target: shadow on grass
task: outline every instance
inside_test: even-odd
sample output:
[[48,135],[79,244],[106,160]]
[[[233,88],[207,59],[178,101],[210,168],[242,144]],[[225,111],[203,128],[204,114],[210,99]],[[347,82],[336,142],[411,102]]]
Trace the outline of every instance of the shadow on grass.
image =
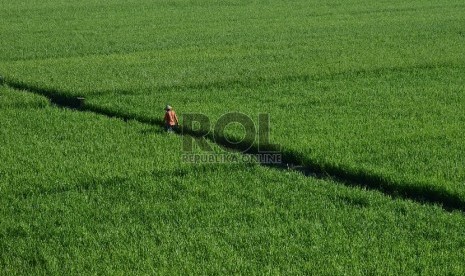
[[[262,163],[261,165],[282,170],[290,170],[299,172],[309,177],[320,179],[331,180],[350,187],[359,187],[371,190],[375,190],[396,198],[400,198],[414,201],[425,204],[436,204],[448,211],[460,211],[465,212],[465,202],[459,195],[444,190],[431,184],[425,183],[413,183],[397,182],[390,180],[383,176],[360,170],[349,169],[339,166],[326,164],[322,164],[303,155],[290,151],[282,150],[278,145],[260,145],[260,151],[255,142],[251,148],[241,148],[245,143],[240,143],[234,144],[230,142],[223,137],[216,137],[211,133],[204,133],[186,128],[176,130],[176,134],[190,136],[196,138],[205,138],[229,150],[251,155],[259,154],[264,151],[279,152],[282,154],[282,163],[278,164],[274,164]],[[116,118],[126,121],[134,120],[146,124],[162,128],[164,125],[162,118],[156,119],[133,114],[129,114],[93,105],[86,104],[82,98],[77,97],[73,97],[55,90],[50,90],[37,87],[18,82],[10,81],[4,81],[5,84],[12,88],[44,96],[50,100],[50,102],[60,107],[83,111],[91,112],[112,118]]]

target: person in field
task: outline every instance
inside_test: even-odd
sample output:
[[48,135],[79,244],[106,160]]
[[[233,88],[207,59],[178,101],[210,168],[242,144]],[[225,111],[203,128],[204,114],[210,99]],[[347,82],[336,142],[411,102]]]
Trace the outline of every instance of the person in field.
[[176,114],[172,107],[169,105],[167,105],[165,109],[165,114],[164,118],[166,131],[168,132],[172,132],[174,128],[178,125],[178,119]]

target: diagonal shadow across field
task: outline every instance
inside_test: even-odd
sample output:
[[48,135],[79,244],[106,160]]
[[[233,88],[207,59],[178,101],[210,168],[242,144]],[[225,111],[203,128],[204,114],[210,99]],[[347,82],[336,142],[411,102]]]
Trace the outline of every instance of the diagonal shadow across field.
[[[375,190],[396,198],[400,198],[414,201],[425,204],[436,204],[448,211],[458,211],[465,212],[465,200],[458,195],[447,191],[432,185],[423,185],[416,183],[394,182],[381,175],[374,174],[366,171],[349,169],[339,166],[327,164],[322,164],[305,156],[300,155],[294,152],[283,150],[276,145],[270,145],[266,146],[260,145],[260,151],[277,151],[282,153],[282,164],[274,164],[262,163],[262,165],[282,170],[291,170],[299,172],[309,177],[334,181],[343,185],[354,187],[360,187],[369,190]],[[91,112],[113,118],[117,118],[125,121],[134,120],[142,123],[160,127],[164,126],[163,120],[132,114],[124,113],[93,105],[85,104],[81,98],[70,96],[65,93],[55,90],[36,87],[24,83],[13,81],[4,81],[4,84],[14,89],[28,92],[43,96],[49,99],[51,103],[63,108],[73,109],[79,111]],[[234,145],[229,142],[223,137],[216,137],[211,133],[206,134],[186,128],[177,131],[178,134],[187,135],[197,138],[203,137],[225,148],[247,154],[257,154],[260,152],[255,143],[252,147],[246,149],[240,147],[245,143],[238,143]]]

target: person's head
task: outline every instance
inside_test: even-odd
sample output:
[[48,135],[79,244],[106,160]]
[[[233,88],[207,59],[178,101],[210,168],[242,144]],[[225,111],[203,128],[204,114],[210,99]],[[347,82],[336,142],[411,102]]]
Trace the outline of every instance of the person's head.
[[166,105],[165,110],[168,111],[172,110],[172,107],[170,105]]

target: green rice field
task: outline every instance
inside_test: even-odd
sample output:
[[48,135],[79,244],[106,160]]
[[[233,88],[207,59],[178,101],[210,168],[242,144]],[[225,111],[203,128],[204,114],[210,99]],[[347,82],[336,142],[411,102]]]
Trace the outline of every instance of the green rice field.
[[[144,0],[78,1],[0,1],[0,274],[319,274],[392,274],[463,275],[465,246],[465,139],[465,3],[456,0],[372,1],[358,0],[340,1]],[[182,123],[189,114],[202,113],[213,123],[229,112],[241,112],[257,123],[259,114],[270,115],[270,148],[283,154],[283,165],[269,166],[256,162],[196,163],[182,162],[184,138],[197,134],[184,125],[185,133],[166,133],[163,128],[163,109],[168,103],[174,107]],[[248,154],[224,149],[226,138],[237,143],[245,133],[240,127],[229,127],[221,138],[209,134],[207,143],[217,152],[240,159]],[[77,97],[86,98],[82,105],[76,106]],[[253,141],[252,152],[261,146]]]

